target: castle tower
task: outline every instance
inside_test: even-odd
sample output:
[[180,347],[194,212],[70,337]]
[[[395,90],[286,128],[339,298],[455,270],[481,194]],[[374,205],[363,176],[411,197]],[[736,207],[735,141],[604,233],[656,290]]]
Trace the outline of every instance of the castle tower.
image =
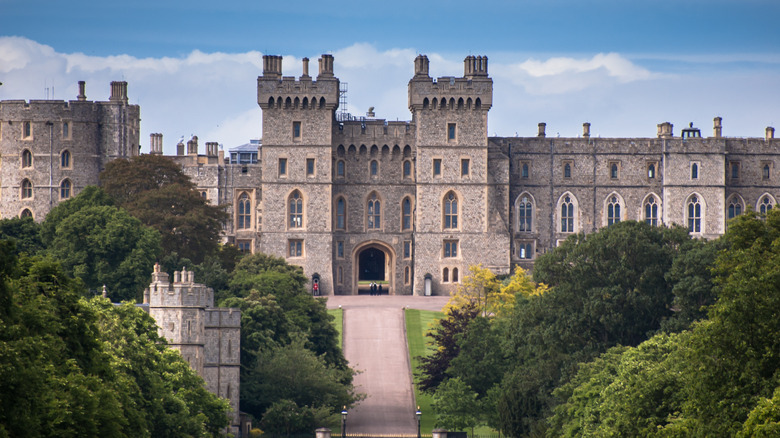
[[409,107],[416,125],[416,175],[417,187],[416,196],[417,208],[414,256],[415,260],[414,294],[425,293],[427,277],[435,293],[452,293],[470,265],[481,263],[497,272],[509,271],[509,259],[506,249],[509,245],[507,160],[488,156],[487,116],[492,104],[492,80],[488,75],[488,59],[483,56],[469,56],[464,59],[464,77],[441,77],[434,81],[428,74],[428,58],[421,54],[415,61],[415,75],[409,82]]
[[262,110],[263,146],[261,150],[263,231],[260,241],[264,252],[287,258],[290,263],[302,266],[306,275],[311,278],[317,272],[320,276],[319,290],[326,295],[332,293],[331,207],[332,185],[331,163],[332,149],[332,136],[339,95],[339,80],[333,75],[333,56],[325,54],[319,60],[319,72],[315,81],[308,73],[308,60],[304,60],[302,74],[299,79],[282,76],[282,56],[263,56],[263,75],[258,78],[258,103]]

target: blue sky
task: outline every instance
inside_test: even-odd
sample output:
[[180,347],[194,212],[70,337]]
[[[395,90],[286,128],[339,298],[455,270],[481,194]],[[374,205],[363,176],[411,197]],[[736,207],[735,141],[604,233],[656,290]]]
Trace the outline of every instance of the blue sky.
[[142,140],[151,132],[163,132],[166,152],[172,151],[178,138],[196,134],[204,141],[217,141],[229,148],[260,135],[260,112],[254,101],[255,79],[261,72],[261,54],[285,55],[284,74],[299,75],[301,57],[317,58],[320,53],[334,53],[336,75],[349,84],[349,111],[358,114],[375,105],[378,118],[409,120],[405,90],[415,54],[426,53],[431,59],[432,76],[462,75],[462,59],[469,54],[489,56],[496,97],[490,116],[490,134],[533,136],[537,122],[548,122],[548,135],[577,136],[584,121],[592,122],[594,135],[653,137],[656,123],[671,121],[677,130],[692,120],[708,136],[714,116],[724,117],[724,135],[761,137],[764,127],[780,123],[780,25],[780,1],[627,0],[409,1],[378,2],[345,0],[339,2],[287,1],[187,1],[0,0],[0,99],[43,98],[54,88],[55,99],[75,99],[77,79],[88,81],[88,99],[107,99],[109,80],[128,79],[131,102],[142,105]]

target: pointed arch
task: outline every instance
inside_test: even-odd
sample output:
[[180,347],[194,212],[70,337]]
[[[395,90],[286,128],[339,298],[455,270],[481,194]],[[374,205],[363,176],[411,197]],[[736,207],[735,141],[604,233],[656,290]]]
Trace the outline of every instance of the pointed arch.
[[614,191],[605,198],[603,203],[602,226],[609,226],[624,220],[625,210],[625,202],[621,195]]
[[446,109],[446,98],[442,97],[440,100],[440,109]]
[[304,219],[304,198],[302,193],[299,189],[295,189],[287,196],[288,229],[299,229],[303,228],[305,224]]
[[459,207],[460,203],[458,194],[453,190],[449,190],[442,198],[442,210],[443,214],[442,223],[442,228],[445,230],[456,230],[460,228],[459,215],[460,211]]
[[32,212],[29,208],[24,208],[20,213],[19,217],[23,218],[27,217],[34,218],[34,216]]
[[429,100],[427,97],[423,99],[423,109],[428,109],[429,107]]
[[657,226],[661,224],[662,212],[661,198],[656,194],[651,192],[645,196],[645,197],[642,201],[640,214],[637,216],[642,218],[646,223],[653,226]]
[[251,199],[248,192],[244,191],[239,194],[236,204],[237,211],[236,212],[236,229],[251,229],[252,219]]
[[578,200],[572,193],[567,191],[560,196],[557,203],[556,214],[558,217],[558,233],[573,233],[579,231],[579,222],[578,217],[579,215]]
[[25,149],[22,151],[21,160],[21,167],[24,168],[29,168],[33,166],[33,156],[29,149]]
[[452,96],[449,100],[448,107],[450,109],[455,109],[456,105],[455,99]]
[[414,221],[413,214],[414,209],[413,202],[411,196],[407,196],[402,199],[401,204],[401,231],[408,231],[412,229],[413,219]]
[[346,230],[347,226],[347,199],[343,196],[337,196],[335,203],[335,211],[336,211],[334,227],[337,230]]
[[71,154],[69,150],[67,149],[66,149],[61,152],[60,161],[61,168],[66,169],[70,169],[72,166]]
[[324,97],[321,97],[319,101],[319,108],[321,109],[325,107],[326,103],[326,101]]
[[686,199],[685,206],[685,215],[689,233],[700,234],[704,232],[706,223],[705,224],[706,214],[706,204],[703,197],[699,194],[694,192]]
[[728,199],[726,203],[726,216],[727,220],[732,219],[740,215],[744,212],[745,208],[745,201],[740,195],[735,193],[731,195]]
[[25,178],[21,183],[21,199],[31,199],[33,196],[33,186],[30,180]]
[[308,101],[309,103],[308,97],[304,97],[301,103],[301,108],[304,109],[308,109]]
[[300,107],[300,101],[299,97],[296,96],[294,100],[293,107],[294,108],[296,109]]
[[471,97],[468,97],[466,101],[466,108],[470,110],[471,108],[472,110],[472,102],[473,104]]
[[382,226],[382,207],[381,209],[382,200],[377,191],[371,191],[366,198],[366,222],[368,230],[381,230]]
[[276,104],[277,108],[282,108],[283,101],[281,96],[280,95],[277,99],[277,103]]
[[275,100],[271,95],[268,100],[268,106],[269,108],[273,108],[275,105]]
[[756,205],[756,211],[762,214],[768,213],[776,204],[776,199],[770,193],[765,193],[760,196]]
[[481,108],[481,100],[480,98],[476,98],[474,108],[476,110],[480,110]]
[[285,100],[285,108],[290,108],[292,105],[292,99],[288,96]]
[[438,102],[437,98],[434,97],[432,100],[432,109],[437,109],[438,107]]
[[462,110],[464,107],[464,101],[462,97],[458,99],[457,104],[457,108],[458,110]]
[[339,145],[337,148],[337,156],[342,157],[345,155],[345,148],[343,144],[339,144]]
[[353,144],[351,144],[348,149],[348,154],[351,155],[356,155],[357,151],[357,149],[355,145]]
[[533,232],[533,228],[536,223],[535,216],[536,211],[535,200],[531,194],[527,192],[523,192],[515,199],[515,208],[517,220],[516,223],[516,231],[519,232],[528,233]]
[[67,178],[63,180],[62,180],[60,184],[60,200],[66,200],[72,197],[72,185],[71,181]]
[[412,156],[411,155],[412,151],[410,146],[409,145],[405,145],[405,146],[403,149],[403,157],[407,158]]
[[376,144],[375,144],[371,146],[370,151],[370,155],[372,156],[376,156],[379,152],[379,150]]

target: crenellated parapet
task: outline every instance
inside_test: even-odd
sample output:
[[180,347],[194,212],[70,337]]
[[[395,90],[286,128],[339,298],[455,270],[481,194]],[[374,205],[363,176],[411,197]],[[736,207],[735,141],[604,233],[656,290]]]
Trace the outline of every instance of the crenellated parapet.
[[258,104],[264,110],[322,110],[333,111],[338,107],[339,83],[333,72],[333,55],[324,54],[319,60],[319,73],[315,81],[309,74],[309,59],[304,57],[302,74],[299,79],[289,76],[282,76],[282,56],[263,55],[263,75],[258,78]]
[[464,77],[441,77],[437,79],[431,78],[428,73],[428,58],[424,55],[419,55],[415,61],[415,74],[409,83],[409,108],[413,113],[420,110],[443,111],[482,111],[486,112],[492,107],[492,79],[488,77],[487,56],[467,56],[464,61]]

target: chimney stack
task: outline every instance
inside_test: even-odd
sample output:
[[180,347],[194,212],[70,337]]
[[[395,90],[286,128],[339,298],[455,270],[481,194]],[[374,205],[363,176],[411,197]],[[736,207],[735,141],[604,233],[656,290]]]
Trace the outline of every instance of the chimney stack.
[[85,81],[78,81],[79,91],[77,98],[78,101],[84,101],[86,100],[85,89]]
[[583,137],[585,138],[589,138],[590,136],[590,131],[591,123],[587,122],[586,122],[584,123],[583,124]]
[[546,123],[543,122],[538,124],[538,137],[546,137],[546,132],[545,134],[546,127]]
[[672,138],[673,136],[673,126],[674,125],[669,122],[665,122],[657,125],[658,130],[657,134],[659,139],[660,138]]
[[429,61],[426,55],[419,55],[415,58],[414,65],[414,73],[415,77],[421,76],[422,77],[429,77]]
[[318,77],[333,77],[333,63],[334,59],[332,55],[328,54],[323,54],[319,61],[319,73]]
[[109,100],[122,103],[127,104],[128,100],[127,95],[127,81],[111,81],[111,95]]
[[187,154],[190,155],[198,155],[198,138],[197,136],[193,136],[187,143]]
[[767,127],[765,133],[765,137],[767,141],[774,139],[775,128],[771,127]]
[[271,78],[281,78],[282,70],[282,57],[273,55],[263,55],[263,76]]
[[722,136],[722,118],[720,117],[715,117],[714,119],[713,132],[713,136],[716,138],[721,138]]
[[305,57],[302,60],[302,65],[303,69],[302,76],[304,78],[308,78],[309,76],[309,59]]

